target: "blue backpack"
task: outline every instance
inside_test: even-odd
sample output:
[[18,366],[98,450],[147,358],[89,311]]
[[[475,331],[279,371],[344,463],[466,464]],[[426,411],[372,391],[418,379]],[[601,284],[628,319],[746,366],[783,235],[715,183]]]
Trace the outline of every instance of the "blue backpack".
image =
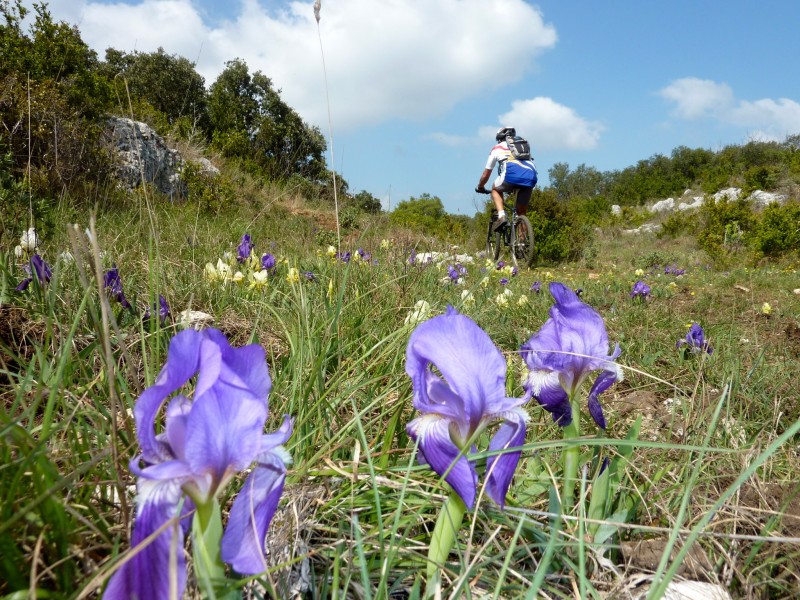
[[538,180],[538,174],[536,170],[534,162],[531,156],[529,143],[523,138],[519,136],[507,136],[506,141],[512,156],[506,161],[504,181],[510,184],[525,187],[535,187]]

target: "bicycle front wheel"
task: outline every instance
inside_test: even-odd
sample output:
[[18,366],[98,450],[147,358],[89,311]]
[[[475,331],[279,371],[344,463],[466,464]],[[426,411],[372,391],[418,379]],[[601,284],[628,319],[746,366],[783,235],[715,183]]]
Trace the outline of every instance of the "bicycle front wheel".
[[530,267],[533,263],[534,253],[534,238],[532,226],[529,220],[526,216],[519,216],[515,219],[514,226],[514,234],[513,247],[512,251],[518,262]]

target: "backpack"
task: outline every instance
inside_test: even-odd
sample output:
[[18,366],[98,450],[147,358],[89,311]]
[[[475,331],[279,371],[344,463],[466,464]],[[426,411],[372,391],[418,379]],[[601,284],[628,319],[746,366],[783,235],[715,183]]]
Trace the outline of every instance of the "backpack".
[[530,143],[520,136],[510,136],[510,135],[505,138],[513,159],[518,160],[531,160]]

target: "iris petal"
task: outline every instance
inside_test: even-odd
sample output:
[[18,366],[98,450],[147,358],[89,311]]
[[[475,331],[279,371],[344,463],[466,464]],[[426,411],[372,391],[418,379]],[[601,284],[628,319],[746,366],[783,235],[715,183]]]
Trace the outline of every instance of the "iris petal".
[[284,485],[286,469],[280,457],[275,452],[263,453],[259,458],[259,464],[248,477],[232,506],[228,523],[222,538],[221,555],[223,560],[231,565],[239,573],[248,575],[263,572],[267,568],[264,556],[264,542],[267,530],[276,510]]
[[249,466],[260,451],[262,434],[267,415],[266,402],[259,402],[218,393],[217,387],[212,387],[200,398],[195,399],[187,422],[186,441],[186,459],[196,473],[211,472],[219,483],[228,472],[242,470]]
[[564,428],[572,422],[572,413],[568,395],[561,385],[558,373],[550,371],[531,371],[526,385],[534,397],[544,409],[551,413],[555,423]]
[[[448,410],[446,416],[467,423],[469,431],[474,431],[487,410],[487,406],[502,406],[505,399],[505,385],[506,363],[502,355],[486,333],[470,319],[450,308],[447,314],[435,317],[419,325],[411,335],[407,351],[406,371],[412,380],[414,392],[414,407],[423,412],[436,412]],[[436,365],[452,391],[463,403],[463,414],[457,415],[454,407],[442,408],[441,403],[428,395],[429,383],[427,372],[430,364]]]
[[420,449],[431,468],[444,479],[459,495],[469,509],[473,506],[476,493],[477,481],[477,475],[473,466],[453,442],[449,432],[450,420],[434,415],[424,415],[412,421],[407,425],[407,431],[413,440],[418,440]]
[[201,333],[194,330],[186,330],[175,335],[170,342],[167,360],[156,380],[155,384],[146,389],[137,400],[134,410],[138,440],[145,460],[149,462],[157,462],[169,457],[169,453],[157,442],[155,431],[155,418],[161,406],[168,396],[186,383],[196,372],[198,367]]
[[[150,543],[139,550],[136,546],[178,514],[179,503],[182,494],[179,484],[172,480],[158,482],[144,480],[139,483],[139,503],[131,543],[133,556],[111,578],[103,596],[107,599],[156,598],[182,597],[186,582],[186,570],[183,546],[188,519],[183,519],[181,523],[169,526]],[[177,586],[174,597],[170,592],[170,573],[175,575]],[[184,514],[190,508],[184,505]]]
[[[506,495],[521,455],[521,451],[513,451],[490,457],[487,462],[486,469],[488,476],[486,484],[489,496],[503,509]],[[489,447],[489,451],[518,447],[525,443],[527,414],[522,410],[518,408],[501,415],[507,420],[500,427],[491,440]]]
[[602,407],[599,401],[598,397],[614,383],[617,379],[617,374],[613,371],[604,371],[599,374],[591,388],[588,399],[588,406],[590,414],[594,420],[601,429],[606,429],[606,422],[603,413]]

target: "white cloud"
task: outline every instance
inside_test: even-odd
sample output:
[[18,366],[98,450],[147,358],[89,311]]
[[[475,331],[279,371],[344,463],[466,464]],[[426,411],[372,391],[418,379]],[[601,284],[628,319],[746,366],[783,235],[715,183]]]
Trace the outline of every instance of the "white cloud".
[[721,110],[727,110],[733,102],[733,92],[727,84],[720,84],[710,80],[703,80],[691,77],[676,80],[660,91],[660,95],[675,104],[674,116],[685,119],[695,119],[714,114]]
[[775,140],[782,139],[789,134],[800,132],[800,103],[786,98],[776,100],[767,98],[753,101],[735,99],[732,89],[727,84],[693,78],[685,78],[674,81],[659,92],[667,100],[674,102],[676,106],[673,114],[677,117],[689,120],[704,118],[711,118],[723,124],[749,129],[751,138]]
[[509,111],[499,116],[497,125],[485,126],[480,129],[480,134],[483,139],[493,139],[498,128],[502,126],[514,126],[520,135],[526,137],[534,149],[558,150],[556,149],[579,150],[594,149],[604,128],[601,123],[589,121],[577,114],[575,110],[546,97],[537,97],[530,99],[513,101]]
[[[553,26],[545,23],[539,9],[522,0],[403,0],[343,0],[323,2],[320,25],[334,128],[350,129],[395,118],[422,119],[442,114],[463,99],[491,87],[498,87],[519,80],[533,65],[538,54],[555,44],[557,37]],[[204,22],[193,0],[141,0],[137,2],[109,4],[87,0],[54,0],[50,5],[55,19],[65,14],[78,23],[83,39],[102,56],[108,46],[123,50],[154,51],[159,47],[197,62],[197,67],[209,86],[224,67],[224,61],[242,57],[252,71],[261,70],[282,90],[283,98],[310,122],[327,128],[327,110],[319,36],[310,0],[288,2],[279,9],[266,10],[257,0],[242,0],[230,19],[212,25]],[[514,40],[515,69],[502,68],[494,41],[501,30],[506,40]]]

